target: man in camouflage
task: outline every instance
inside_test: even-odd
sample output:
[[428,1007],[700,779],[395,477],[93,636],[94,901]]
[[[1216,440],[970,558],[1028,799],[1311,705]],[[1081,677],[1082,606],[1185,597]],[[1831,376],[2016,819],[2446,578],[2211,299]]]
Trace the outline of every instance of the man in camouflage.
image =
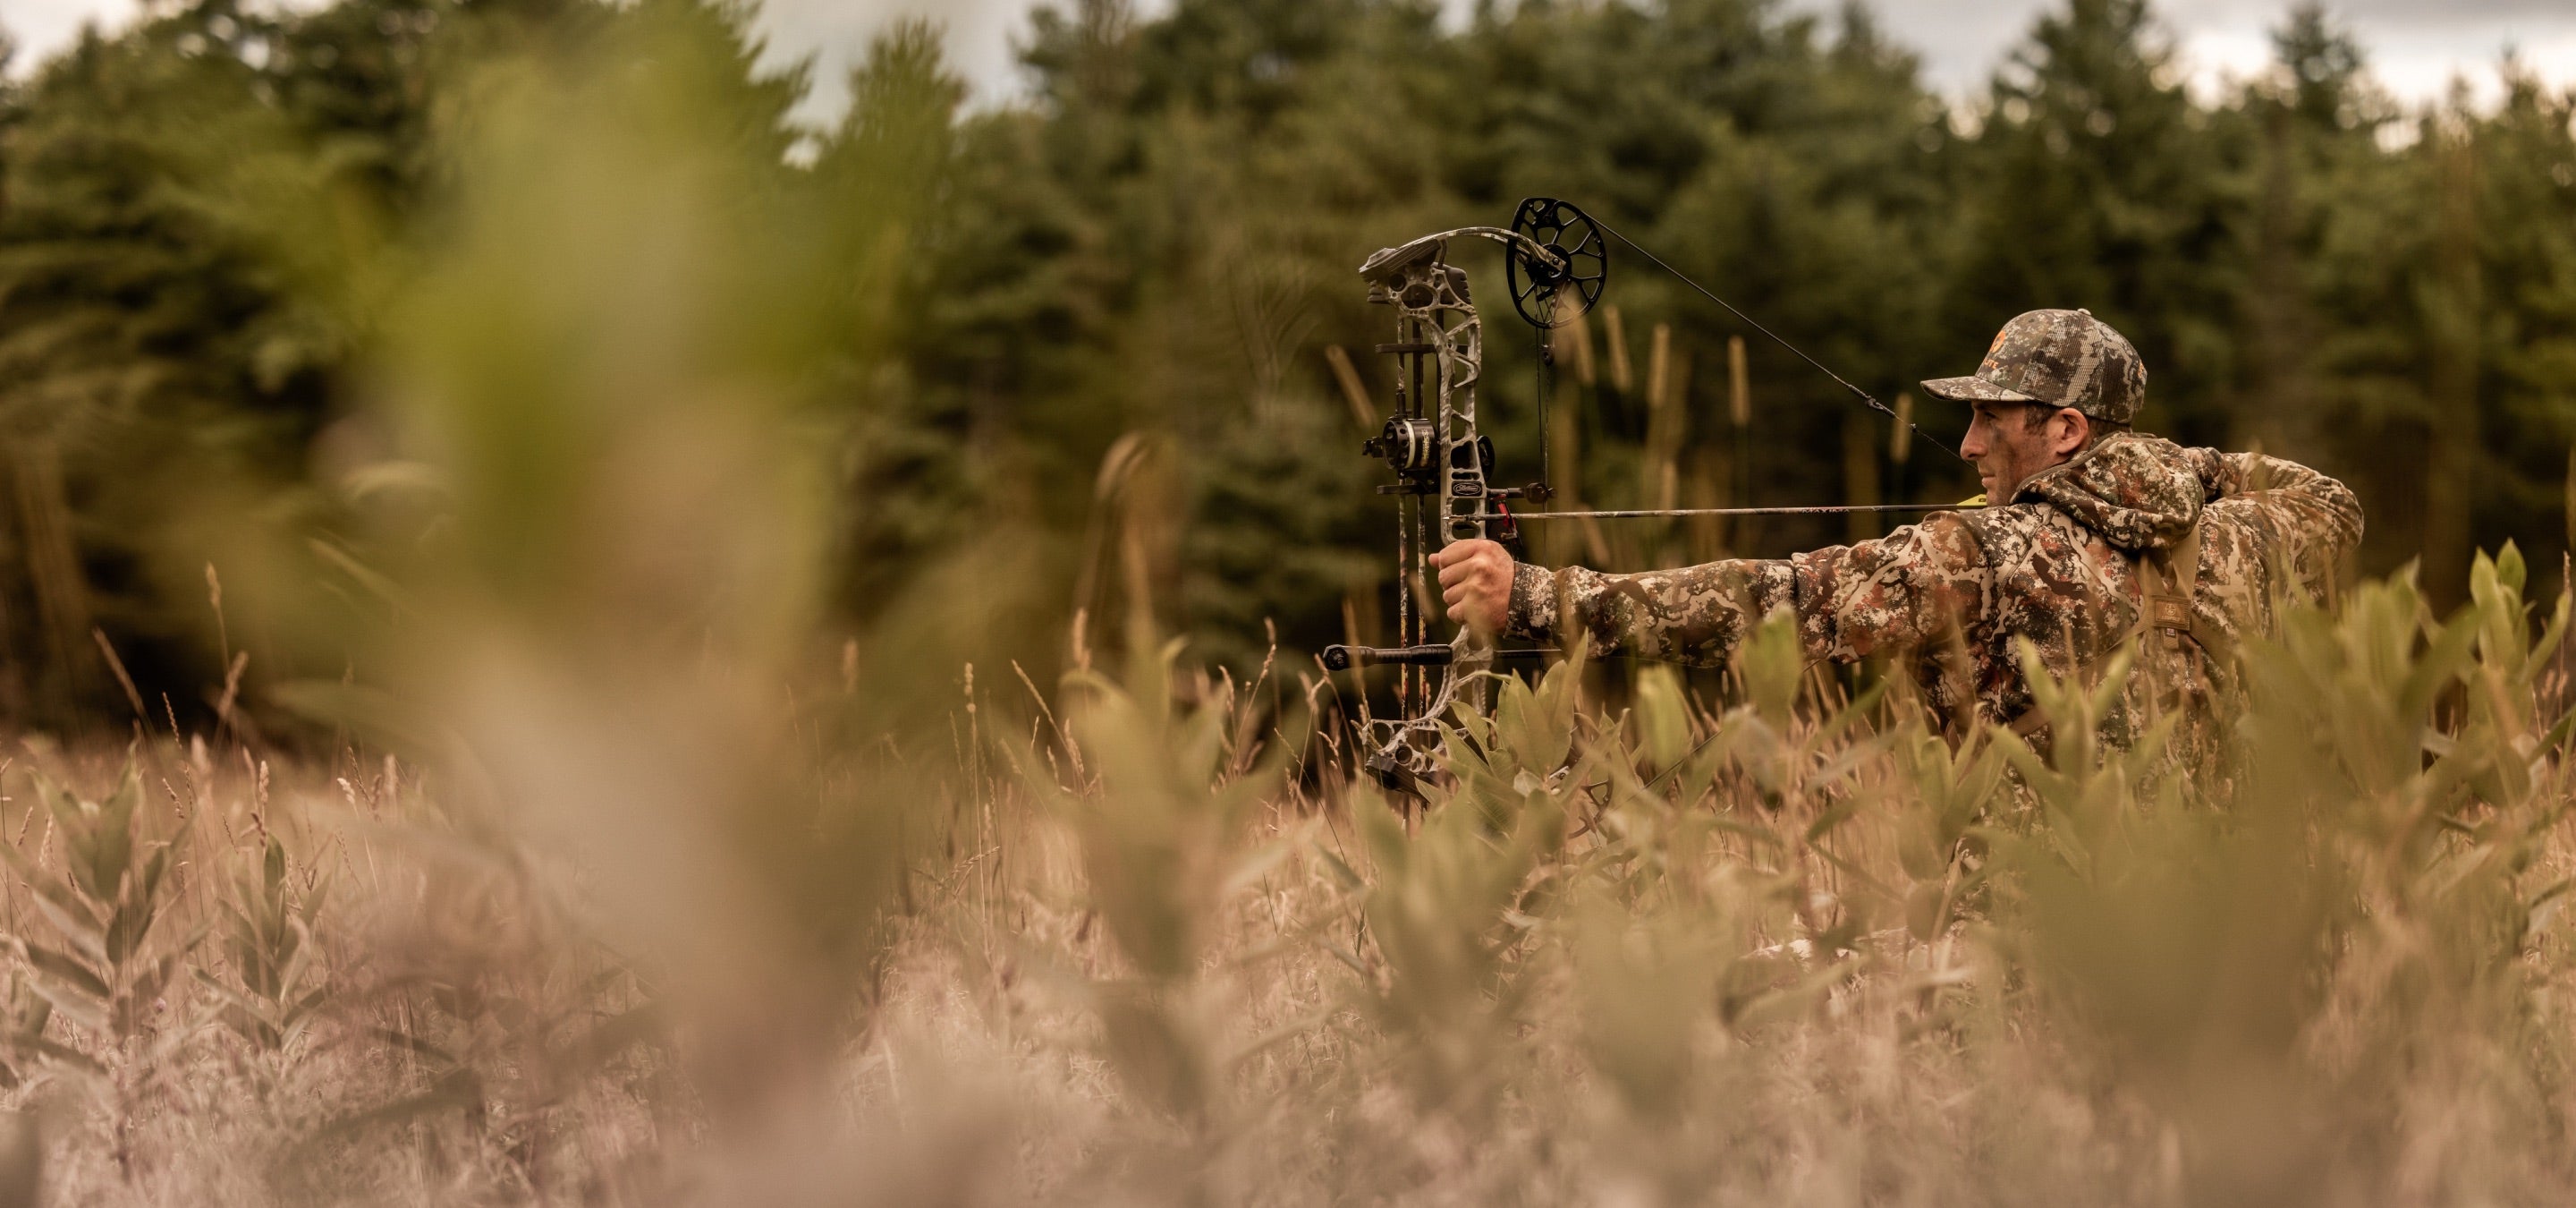
[[2145,393],[2146,372],[2130,342],[2085,311],[2036,310],[2007,323],[1975,375],[1922,383],[1931,395],[1968,403],[1974,415],[1960,452],[1977,466],[1990,506],[1934,514],[1886,537],[1772,560],[1735,559],[1630,576],[1517,564],[1493,541],[1459,541],[1434,556],[1452,619],[1489,632],[1558,644],[1587,633],[1593,650],[1723,667],[1766,614],[1790,609],[1809,658],[1847,662],[1884,654],[1908,669],[1933,715],[1952,732],[1986,721],[2031,734],[2042,728],[2016,647],[2025,638],[2052,677],[2088,677],[2135,638],[2139,662],[2122,697],[2100,721],[2103,741],[2125,749],[2161,711],[2182,710],[2185,748],[2204,741],[2238,641],[2273,631],[2277,605],[2327,595],[2362,533],[2359,503],[2341,483],[2279,458],[2187,448],[2129,429]]

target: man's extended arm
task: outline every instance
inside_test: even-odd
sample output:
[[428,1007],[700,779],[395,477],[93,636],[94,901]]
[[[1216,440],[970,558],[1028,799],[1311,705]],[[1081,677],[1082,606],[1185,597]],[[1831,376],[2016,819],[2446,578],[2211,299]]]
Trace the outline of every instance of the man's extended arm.
[[1988,591],[1983,559],[1968,526],[1955,515],[1943,514],[1876,540],[1829,548],[1778,560],[1727,560],[1674,570],[1611,576],[1575,566],[1554,572],[1527,564],[1515,568],[1506,626],[1513,637],[1566,642],[1574,631],[1587,632],[1597,653],[1624,653],[1704,666],[1724,665],[1760,620],[1778,607],[1794,610],[1802,645],[1810,658],[1851,661],[1888,648],[1918,644],[1981,614]]

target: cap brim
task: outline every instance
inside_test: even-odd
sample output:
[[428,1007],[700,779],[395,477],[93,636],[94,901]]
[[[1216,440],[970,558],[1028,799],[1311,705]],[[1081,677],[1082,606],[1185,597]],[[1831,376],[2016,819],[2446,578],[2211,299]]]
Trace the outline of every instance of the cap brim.
[[1993,384],[1975,375],[1942,379],[1928,380],[1919,383],[1926,392],[1936,397],[1963,402],[1982,401],[2038,403],[2046,401]]

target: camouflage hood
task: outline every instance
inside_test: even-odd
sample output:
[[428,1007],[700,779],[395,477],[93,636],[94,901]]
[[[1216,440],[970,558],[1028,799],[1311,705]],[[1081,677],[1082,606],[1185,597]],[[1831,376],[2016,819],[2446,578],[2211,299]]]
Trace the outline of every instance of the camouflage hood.
[[2109,436],[2081,455],[2037,474],[2017,490],[2013,502],[2043,502],[2055,505],[2116,548],[2135,554],[2162,548],[2179,539],[2197,520],[2204,504],[2219,497],[2226,472],[2222,454],[2210,449],[2186,449],[2162,438],[2133,433]]

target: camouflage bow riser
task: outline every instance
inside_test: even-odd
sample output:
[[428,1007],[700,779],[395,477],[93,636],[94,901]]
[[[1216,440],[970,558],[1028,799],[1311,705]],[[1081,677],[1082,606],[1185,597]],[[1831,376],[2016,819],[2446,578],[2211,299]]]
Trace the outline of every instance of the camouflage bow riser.
[[1505,246],[1515,309],[1543,332],[1557,321],[1559,291],[1568,288],[1589,304],[1606,276],[1606,260],[1577,209],[1554,201],[1533,200],[1511,228],[1471,227],[1429,235],[1378,253],[1361,268],[1371,302],[1396,308],[1396,341],[1378,348],[1396,359],[1396,413],[1363,451],[1388,462],[1398,481],[1378,489],[1398,498],[1398,647],[1335,646],[1325,652],[1326,667],[1337,670],[1374,663],[1394,663],[1399,670],[1397,719],[1371,719],[1361,698],[1369,774],[1390,789],[1418,798],[1420,779],[1432,773],[1445,736],[1442,719],[1456,706],[1482,710],[1487,693],[1483,677],[1498,656],[1491,642],[1462,631],[1445,645],[1429,645],[1430,552],[1462,539],[1496,539],[1517,547],[1517,531],[1499,502],[1510,497],[1542,502],[1551,494],[1544,480],[1518,488],[1492,486],[1493,444],[1478,430],[1477,397],[1483,370],[1483,330],[1466,271],[1446,261],[1449,242],[1460,237],[1491,239]]
[[[1397,341],[1382,349],[1398,359],[1398,407],[1373,450],[1393,464],[1400,481],[1388,490],[1398,496],[1398,628],[1404,648],[1423,648],[1426,638],[1430,552],[1453,542],[1495,536],[1493,494],[1486,478],[1491,449],[1479,432],[1476,403],[1483,358],[1481,325],[1465,270],[1445,263],[1445,237],[1396,250],[1416,254],[1379,267],[1371,279],[1371,301],[1397,307]],[[1443,739],[1440,720],[1454,705],[1483,709],[1485,688],[1480,674],[1492,666],[1492,645],[1463,630],[1451,640],[1443,666],[1426,660],[1399,665],[1399,719],[1364,719],[1370,749],[1366,767],[1382,784],[1407,789],[1435,769],[1435,750]]]

